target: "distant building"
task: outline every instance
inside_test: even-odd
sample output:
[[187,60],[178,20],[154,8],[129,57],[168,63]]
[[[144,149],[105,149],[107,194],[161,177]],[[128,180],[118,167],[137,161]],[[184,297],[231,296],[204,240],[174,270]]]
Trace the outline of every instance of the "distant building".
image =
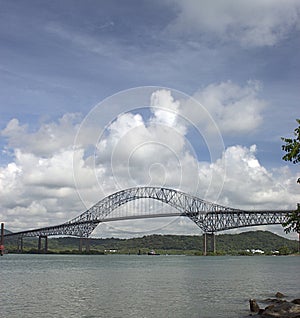
[[118,251],[115,249],[108,249],[110,250],[105,250],[105,252],[111,253],[115,253]]
[[277,254],[281,253],[277,250],[275,250],[270,252],[273,254]]
[[252,250],[248,249],[245,251],[249,253],[251,252],[253,254],[263,254],[266,253],[262,250],[258,249],[250,249]]

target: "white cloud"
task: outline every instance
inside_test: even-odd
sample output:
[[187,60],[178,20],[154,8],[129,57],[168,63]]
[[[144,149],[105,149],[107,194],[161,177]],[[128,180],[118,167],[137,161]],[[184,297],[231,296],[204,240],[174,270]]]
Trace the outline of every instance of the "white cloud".
[[[73,149],[73,141],[79,125],[70,113],[55,123],[42,124],[35,132],[29,131],[28,126],[19,124],[18,120],[11,120],[1,134],[7,138],[7,147],[15,155],[9,163],[0,167],[0,216],[12,230],[27,229],[33,227],[62,223],[81,213],[106,195],[121,189],[138,185],[162,185],[173,188],[177,188],[200,197],[233,207],[246,209],[281,208],[293,208],[298,196],[295,180],[296,176],[286,167],[270,171],[260,163],[256,154],[256,146],[246,147],[237,145],[225,148],[224,153],[210,162],[197,159],[197,153],[191,146],[187,133],[192,122],[182,120],[181,116],[186,111],[192,111],[188,103],[174,99],[169,91],[161,90],[152,95],[152,104],[161,108],[150,107],[152,113],[144,118],[141,114],[126,112],[120,115],[108,125],[102,136],[94,136],[94,140],[98,140],[93,149],[87,152],[85,148],[90,146],[88,140],[79,144]],[[210,86],[198,94],[210,106],[209,110],[225,133],[238,119],[242,121],[248,130],[256,127],[262,102],[256,98],[256,83],[241,87],[228,82]],[[204,124],[203,117],[197,118],[197,111],[188,117]],[[95,126],[89,128],[88,135],[102,130]],[[126,225],[126,229],[138,226],[135,222]],[[207,110],[203,107],[199,112],[208,116]],[[156,219],[152,228],[160,230]],[[141,222],[141,230],[150,227]],[[176,222],[166,227],[173,230]],[[237,114],[230,116],[233,107]],[[45,147],[52,137],[50,148]],[[187,222],[179,222],[178,229]],[[76,184],[73,178],[74,173],[77,177]],[[98,118],[93,118],[96,124]]]
[[77,124],[81,117],[77,114],[71,113],[67,113],[56,122],[46,123],[42,123],[37,131],[30,131],[28,125],[20,125],[19,120],[15,118],[8,123],[5,129],[1,131],[1,136],[5,137],[8,141],[7,147],[15,149],[20,148],[29,153],[32,153],[42,157],[50,156],[57,151],[73,145],[74,139],[78,128]]
[[289,0],[285,1],[277,0],[260,0],[248,1],[230,0],[224,1],[220,0],[214,1],[204,0],[200,1],[196,0],[185,0],[187,1],[174,0],[179,10],[177,17],[169,26],[170,31],[185,35],[189,35],[194,37],[209,36],[215,36],[220,42],[229,41],[237,41],[242,45],[247,47],[256,46],[272,46],[288,36],[293,30],[299,28],[300,4],[298,0]]
[[184,124],[179,116],[180,106],[180,102],[177,100],[175,101],[169,90],[164,89],[154,92],[151,97],[151,109],[155,117],[152,119],[152,123],[155,123],[178,129],[178,130],[182,135],[186,135],[186,128]]
[[[189,145],[185,135],[187,129],[182,121],[178,116],[180,106],[179,102],[174,100],[169,91],[165,90],[160,90],[153,93],[151,97],[150,109],[152,113],[149,118],[144,120],[141,115],[137,114],[125,113],[121,115],[106,128],[106,132],[99,141],[97,145],[96,164],[99,165],[107,164],[104,170],[105,176],[105,180],[109,180],[112,183],[110,189],[117,185],[115,190],[131,186],[152,184],[153,185],[171,185],[179,187],[184,184],[188,187],[197,183],[193,177],[197,171],[197,163],[193,158],[190,153]],[[104,179],[103,171],[101,171],[98,180]]]
[[261,125],[263,121],[263,118],[261,112],[266,105],[266,102],[257,96],[261,88],[259,82],[255,81],[250,81],[243,87],[229,81],[218,84],[211,84],[202,90],[195,93],[193,97],[201,103],[206,110],[206,113],[202,110],[197,110],[193,107],[191,107],[189,102],[185,105],[182,111],[187,116],[194,119],[195,123],[201,123],[201,125],[205,126],[211,122],[207,120],[208,116],[211,116],[223,134],[249,133]]
[[[256,157],[256,146],[253,145],[249,148],[237,145],[228,147],[223,155],[223,159],[226,163],[226,171],[221,163],[221,159],[209,165],[207,163],[203,168],[203,176],[209,175],[213,172],[221,178],[225,173],[225,180],[223,188],[218,201],[228,206],[244,209],[293,209],[298,196],[298,190],[294,175],[285,167],[284,169],[276,169],[271,171],[262,166]],[[214,188],[212,187],[211,192],[208,197],[213,194]],[[202,182],[205,183],[205,178],[202,177]]]

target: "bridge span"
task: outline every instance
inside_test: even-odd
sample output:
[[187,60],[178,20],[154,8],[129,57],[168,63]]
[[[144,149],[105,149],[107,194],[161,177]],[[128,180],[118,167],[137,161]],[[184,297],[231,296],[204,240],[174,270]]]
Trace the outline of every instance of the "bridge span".
[[[48,236],[74,236],[87,240],[96,227],[100,224],[115,221],[135,219],[153,218],[182,216],[190,219],[204,232],[203,239],[203,250],[205,255],[207,250],[207,239],[211,238],[211,248],[214,253],[215,249],[215,232],[238,228],[262,225],[281,224],[286,221],[289,213],[293,212],[293,210],[242,210],[228,207],[213,203],[174,189],[159,187],[135,187],[119,191],[106,197],[78,216],[62,224],[7,234],[4,237],[17,237],[22,250],[23,242],[23,237],[39,237],[39,250],[41,250],[41,240],[45,238],[45,245],[44,250],[47,251],[47,240]],[[133,215],[113,216],[112,212],[127,203],[143,199],[148,199],[157,200],[172,207],[171,211],[166,213],[142,213]]]

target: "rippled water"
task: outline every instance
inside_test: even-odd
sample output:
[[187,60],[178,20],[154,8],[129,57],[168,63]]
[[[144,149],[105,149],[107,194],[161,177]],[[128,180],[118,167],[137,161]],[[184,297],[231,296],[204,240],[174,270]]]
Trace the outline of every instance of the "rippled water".
[[0,317],[6,318],[59,317],[80,317],[84,318],[101,317],[109,318],[114,317],[198,317],[202,318],[229,317],[242,317],[249,314],[248,298],[253,297],[260,299],[271,297],[279,290],[292,298],[300,297],[300,257],[203,257],[169,256],[107,255],[99,256],[61,255],[17,255],[9,254],[0,258]]

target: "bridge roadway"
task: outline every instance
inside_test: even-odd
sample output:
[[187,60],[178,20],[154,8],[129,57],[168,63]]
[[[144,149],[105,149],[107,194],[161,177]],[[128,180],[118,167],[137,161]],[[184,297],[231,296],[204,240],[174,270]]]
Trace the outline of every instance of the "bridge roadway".
[[[203,238],[203,249],[205,255],[207,250],[207,239],[211,239],[211,250],[215,252],[215,232],[237,228],[262,225],[281,224],[287,220],[287,216],[294,210],[253,210],[249,211],[231,208],[206,201],[177,190],[159,187],[136,187],[120,191],[108,196],[101,200],[89,209],[73,219],[63,224],[35,229],[7,234],[4,237],[17,237],[20,244],[21,251],[23,247],[23,237],[39,237],[39,250],[41,250],[41,240],[45,238],[45,245],[44,250],[47,251],[47,240],[48,236],[76,236],[86,240],[94,230],[100,223],[125,220],[136,219],[171,217],[181,216],[190,218],[204,233]],[[113,211],[123,205],[129,202],[141,199],[148,199],[157,200],[175,208],[176,212],[172,209],[169,213],[143,213],[138,215],[110,216]]]

